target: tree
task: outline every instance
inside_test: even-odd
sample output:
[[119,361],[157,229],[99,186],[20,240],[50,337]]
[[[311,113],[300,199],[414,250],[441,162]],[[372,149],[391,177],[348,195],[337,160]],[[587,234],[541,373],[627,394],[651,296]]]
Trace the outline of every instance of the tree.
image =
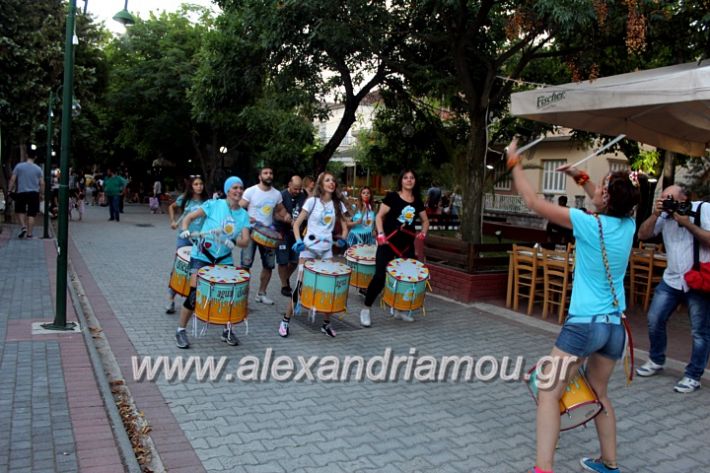
[[19,152],[26,152],[28,142],[34,139],[35,133],[42,123],[46,123],[47,101],[50,89],[57,87],[61,80],[63,51],[64,13],[63,2],[56,0],[40,0],[29,2],[22,0],[3,0],[0,4],[0,66],[0,127],[4,142],[14,150],[9,160],[14,160]]
[[358,0],[335,2],[324,0],[287,0],[275,2],[260,0],[221,0],[224,15],[238,15],[244,19],[243,37],[253,44],[264,48],[267,60],[266,64],[270,79],[278,93],[300,91],[299,112],[309,114],[311,118],[326,117],[328,99],[344,103],[343,116],[334,134],[322,148],[313,154],[313,168],[316,173],[322,171],[356,119],[355,113],[360,102],[393,71],[390,66],[396,56],[397,49],[406,36],[407,13],[405,9],[388,7],[388,2],[377,2]]
[[[199,64],[198,55],[205,35],[211,24],[209,12],[199,7],[185,7],[178,13],[162,13],[144,20],[140,19],[121,37],[114,39],[107,48],[110,70],[105,116],[107,129],[112,130],[117,153],[128,151],[146,166],[161,157],[173,162],[183,169],[190,169],[189,162],[193,158],[202,165],[202,173],[206,176],[212,176],[215,151],[219,146],[214,131],[209,125],[194,119],[187,92],[192,84]],[[193,10],[201,14],[199,21],[192,23],[187,17]],[[208,185],[214,184],[208,179]]]

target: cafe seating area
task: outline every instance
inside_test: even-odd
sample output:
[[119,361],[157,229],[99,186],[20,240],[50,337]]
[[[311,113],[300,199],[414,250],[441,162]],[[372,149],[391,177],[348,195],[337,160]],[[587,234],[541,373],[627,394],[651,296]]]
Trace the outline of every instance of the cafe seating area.
[[[539,245],[530,246],[514,244],[509,256],[508,284],[506,298],[506,306],[516,311],[524,311],[528,315],[532,315],[536,305],[540,306],[542,319],[555,318],[559,324],[563,323],[567,314],[573,282],[575,251],[573,243],[565,246],[557,245],[553,249],[544,248]],[[641,242],[632,251],[625,283],[627,291],[627,307],[632,308],[636,306],[645,313],[648,309],[654,288],[660,281],[667,259],[662,245]]]

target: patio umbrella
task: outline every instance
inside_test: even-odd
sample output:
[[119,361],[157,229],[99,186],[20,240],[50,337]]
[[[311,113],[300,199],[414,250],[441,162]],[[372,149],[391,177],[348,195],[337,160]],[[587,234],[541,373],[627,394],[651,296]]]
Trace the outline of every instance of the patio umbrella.
[[511,114],[534,120],[586,131],[609,135],[625,134],[627,138],[668,150],[692,156],[702,156],[710,145],[710,59],[700,63],[696,62],[601,78],[596,80],[553,86],[511,94]]

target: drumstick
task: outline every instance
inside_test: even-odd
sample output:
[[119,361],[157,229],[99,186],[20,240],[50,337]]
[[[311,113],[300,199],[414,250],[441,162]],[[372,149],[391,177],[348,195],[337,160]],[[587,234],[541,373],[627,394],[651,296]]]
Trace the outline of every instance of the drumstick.
[[[538,138],[527,144],[517,149],[517,154],[521,155],[526,151],[530,149],[545,139],[544,135],[543,137]],[[507,158],[507,153],[508,149],[507,146],[502,154],[501,160],[506,160]]]
[[627,135],[621,134],[615,138],[611,141],[588,156],[576,163],[571,165],[570,167],[576,167],[590,159],[600,154],[607,149],[622,139]]

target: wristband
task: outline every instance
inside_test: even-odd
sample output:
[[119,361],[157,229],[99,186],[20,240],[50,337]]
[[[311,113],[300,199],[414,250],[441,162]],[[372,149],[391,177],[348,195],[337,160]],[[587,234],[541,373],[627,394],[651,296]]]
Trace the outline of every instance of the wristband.
[[576,184],[580,186],[584,186],[589,180],[590,179],[589,175],[585,172],[584,171],[580,171],[580,172],[577,176],[573,178],[575,180]]
[[520,164],[520,158],[518,157],[514,157],[512,158],[508,158],[506,165],[508,170],[511,170],[519,164]]

